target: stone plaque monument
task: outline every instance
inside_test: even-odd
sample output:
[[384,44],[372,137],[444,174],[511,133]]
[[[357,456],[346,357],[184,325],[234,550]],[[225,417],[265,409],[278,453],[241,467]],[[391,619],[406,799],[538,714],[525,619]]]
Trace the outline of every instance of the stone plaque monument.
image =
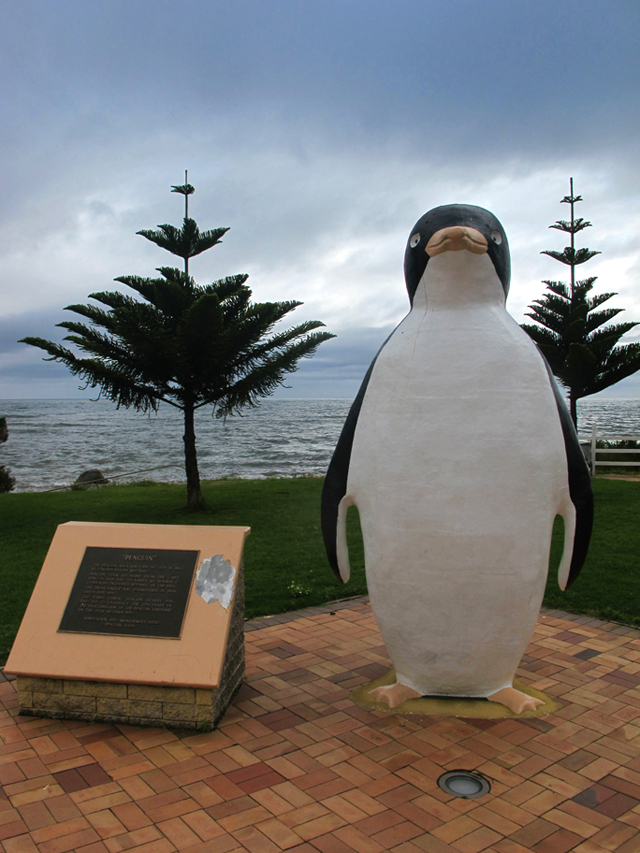
[[242,550],[249,527],[230,527],[70,523],[58,526],[4,671],[16,675],[20,712],[26,715],[206,729],[216,726],[244,678],[244,590],[242,572]]

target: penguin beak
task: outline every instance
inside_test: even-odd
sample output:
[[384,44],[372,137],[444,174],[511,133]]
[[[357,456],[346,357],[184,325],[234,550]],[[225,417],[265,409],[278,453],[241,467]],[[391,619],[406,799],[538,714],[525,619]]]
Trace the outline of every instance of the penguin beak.
[[426,253],[431,257],[449,251],[459,251],[466,250],[476,254],[484,254],[488,249],[487,239],[476,229],[465,226],[451,226],[439,230],[430,238],[425,249]]

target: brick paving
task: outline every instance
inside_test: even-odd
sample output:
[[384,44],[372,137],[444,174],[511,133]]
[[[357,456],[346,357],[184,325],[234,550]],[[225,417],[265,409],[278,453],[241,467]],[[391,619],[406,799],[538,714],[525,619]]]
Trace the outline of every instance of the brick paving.
[[[384,714],[354,706],[348,695],[355,688],[382,675],[391,666],[366,599],[359,599],[247,623],[247,679],[217,731],[207,734],[18,716],[14,683],[0,674],[0,853],[123,853],[206,853],[351,853],[526,853],[640,852],[640,630],[545,610],[518,673],[520,680],[561,700],[562,709],[542,719],[468,719]],[[477,769],[491,780],[491,793],[474,801],[452,798],[437,788],[437,778],[449,769]]]

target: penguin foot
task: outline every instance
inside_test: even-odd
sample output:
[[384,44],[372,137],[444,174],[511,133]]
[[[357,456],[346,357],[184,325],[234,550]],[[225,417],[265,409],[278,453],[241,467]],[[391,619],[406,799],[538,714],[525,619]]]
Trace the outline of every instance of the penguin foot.
[[405,701],[412,698],[419,698],[422,694],[415,690],[405,685],[396,682],[391,685],[379,687],[372,690],[370,694],[376,701],[388,706],[391,710],[400,705]]
[[506,687],[487,697],[489,701],[497,702],[504,705],[516,714],[520,714],[526,710],[534,710],[540,705],[544,704],[543,700],[529,696],[512,687]]

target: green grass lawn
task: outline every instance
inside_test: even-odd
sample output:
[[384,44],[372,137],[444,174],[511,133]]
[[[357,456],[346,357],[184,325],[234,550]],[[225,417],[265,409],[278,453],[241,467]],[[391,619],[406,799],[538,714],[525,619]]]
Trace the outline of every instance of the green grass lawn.
[[[57,524],[70,520],[135,523],[249,525],[253,530],[245,545],[246,618],[282,612],[366,592],[361,541],[355,510],[350,518],[349,537],[352,560],[352,578],[346,586],[335,580],[326,560],[319,527],[321,478],[264,480],[222,480],[203,484],[203,491],[210,511],[194,514],[185,512],[185,486],[152,484],[127,485],[80,492],[0,494],[0,662],[5,661]],[[640,626],[640,483],[597,479],[593,482],[596,499],[596,520],[590,553],[581,575],[568,593],[559,592],[553,568],[546,591],[545,605]],[[561,524],[555,534],[550,564],[557,567],[561,546]]]
[[570,590],[563,593],[558,588],[555,568],[559,562],[562,546],[561,523],[554,532],[549,575],[544,602],[545,606],[597,616],[601,618],[626,624],[640,626],[640,481],[597,479],[592,480],[595,499],[595,511],[594,528],[588,556],[582,571]]
[[0,664],[5,661],[57,525],[69,521],[89,521],[160,524],[246,525],[253,531],[246,541],[244,553],[247,618],[278,613],[366,592],[362,548],[356,514],[349,518],[352,577],[346,586],[336,579],[327,562],[320,532],[319,509],[322,480],[317,478],[262,480],[222,480],[203,483],[203,493],[210,511],[192,514],[185,510],[186,490],[183,485],[149,484],[117,486],[84,491],[0,494]]

